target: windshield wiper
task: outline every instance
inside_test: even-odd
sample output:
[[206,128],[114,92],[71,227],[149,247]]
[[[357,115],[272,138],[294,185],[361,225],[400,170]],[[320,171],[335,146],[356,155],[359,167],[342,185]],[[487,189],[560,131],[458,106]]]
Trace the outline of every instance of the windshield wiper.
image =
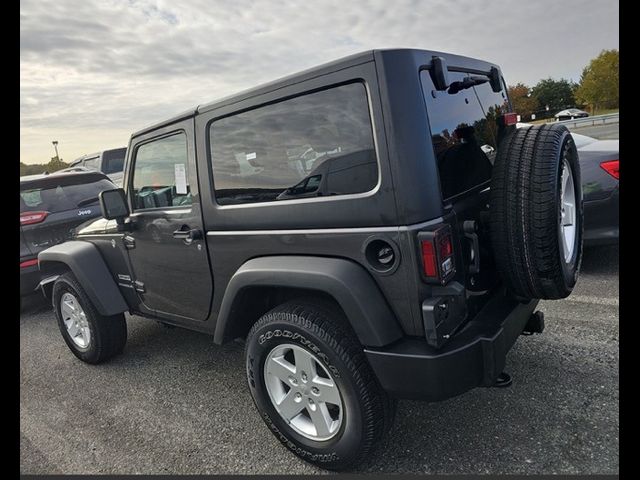
[[477,76],[469,76],[460,81],[456,81],[452,82],[448,88],[447,92],[450,94],[455,94],[464,89],[467,89],[479,84],[487,83],[489,80],[489,78]]

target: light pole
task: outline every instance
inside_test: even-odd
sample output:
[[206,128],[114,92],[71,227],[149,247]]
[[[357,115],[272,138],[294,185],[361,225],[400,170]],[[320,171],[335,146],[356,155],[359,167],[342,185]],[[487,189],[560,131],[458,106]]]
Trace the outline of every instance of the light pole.
[[58,150],[57,148],[58,142],[57,140],[53,140],[52,143],[54,147],[56,154],[56,159],[59,160]]

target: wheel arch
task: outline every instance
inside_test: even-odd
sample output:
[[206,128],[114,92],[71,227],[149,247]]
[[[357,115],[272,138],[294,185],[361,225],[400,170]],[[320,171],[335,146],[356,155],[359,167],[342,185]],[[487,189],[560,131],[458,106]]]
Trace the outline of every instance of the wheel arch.
[[82,241],[68,241],[44,250],[38,254],[38,263],[44,279],[40,284],[46,296],[54,284],[51,280],[66,272],[71,271],[85,291],[101,315],[110,316],[127,311],[129,308],[102,256],[96,246],[88,242]]
[[242,265],[232,277],[225,291],[216,323],[214,334],[214,342],[220,344],[231,339],[244,336],[259,317],[275,306],[293,298],[304,297],[314,297],[333,303],[342,310],[360,342],[364,346],[383,346],[401,338],[402,332],[394,315],[377,285],[369,273],[358,264],[347,259],[304,256],[271,256],[251,259]]

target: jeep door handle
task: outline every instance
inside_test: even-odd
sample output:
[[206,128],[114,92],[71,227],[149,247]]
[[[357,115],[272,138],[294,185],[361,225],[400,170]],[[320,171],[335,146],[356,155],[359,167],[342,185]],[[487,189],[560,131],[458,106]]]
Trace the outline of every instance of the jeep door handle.
[[191,229],[190,230],[188,226],[184,226],[179,229],[173,232],[173,237],[178,239],[182,239],[185,243],[189,244],[195,240],[202,238],[202,231],[198,229]]

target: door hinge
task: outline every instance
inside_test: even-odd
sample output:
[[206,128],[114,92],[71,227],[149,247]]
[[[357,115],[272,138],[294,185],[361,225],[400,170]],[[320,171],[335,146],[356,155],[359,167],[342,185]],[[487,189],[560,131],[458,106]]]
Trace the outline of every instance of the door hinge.
[[135,248],[135,238],[129,235],[125,235],[123,239],[124,244],[127,249],[131,249]]
[[134,287],[137,292],[141,293],[145,293],[145,288],[144,283],[138,280],[137,280],[135,281],[134,282]]

